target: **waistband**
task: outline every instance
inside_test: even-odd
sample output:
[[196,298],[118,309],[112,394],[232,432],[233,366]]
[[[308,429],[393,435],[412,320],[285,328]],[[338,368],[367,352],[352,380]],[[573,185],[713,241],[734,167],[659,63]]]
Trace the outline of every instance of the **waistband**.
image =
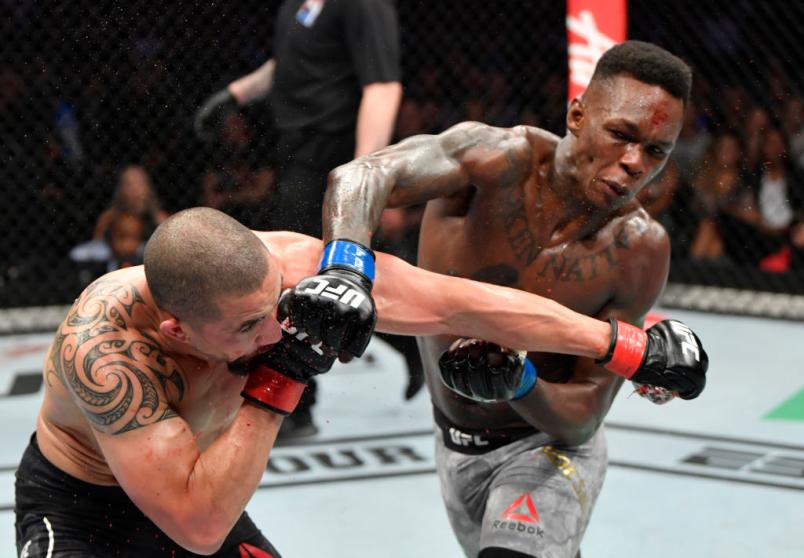
[[447,448],[460,453],[472,455],[478,455],[490,452],[526,437],[541,432],[534,427],[521,427],[495,430],[485,429],[469,429],[454,424],[437,408],[433,407],[434,420],[438,428],[442,431],[444,443]]

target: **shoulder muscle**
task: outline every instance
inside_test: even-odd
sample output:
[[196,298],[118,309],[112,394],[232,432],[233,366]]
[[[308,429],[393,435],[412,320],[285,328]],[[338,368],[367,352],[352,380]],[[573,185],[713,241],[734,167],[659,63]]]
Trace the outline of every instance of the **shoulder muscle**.
[[57,333],[46,367],[47,382],[60,381],[94,429],[109,434],[119,434],[177,416],[168,403],[167,392],[171,389],[179,400],[183,397],[186,383],[175,361],[164,353],[158,342],[146,334],[131,327],[133,314],[145,303],[137,288],[129,284],[103,278],[86,289],[75,303]]

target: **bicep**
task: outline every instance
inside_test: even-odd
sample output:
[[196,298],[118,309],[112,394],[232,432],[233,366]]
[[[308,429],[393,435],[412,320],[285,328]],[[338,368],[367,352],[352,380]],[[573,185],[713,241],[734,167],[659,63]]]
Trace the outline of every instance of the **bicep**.
[[367,169],[382,169],[393,177],[394,187],[389,198],[389,208],[424,203],[431,199],[451,195],[469,184],[497,186],[517,183],[530,171],[531,148],[524,129],[520,127],[508,129],[495,127],[476,122],[462,122],[437,135],[421,135],[412,137],[360,159]]
[[152,519],[160,517],[166,497],[186,485],[189,474],[199,454],[194,438],[187,424],[170,405],[168,392],[177,399],[182,399],[185,389],[185,382],[175,363],[150,338],[138,336],[127,337],[117,332],[104,332],[103,326],[75,336],[75,349],[62,351],[60,375],[71,393],[72,399],[90,424],[101,451],[115,478],[131,499]]
[[175,510],[175,504],[180,501],[186,490],[194,466],[200,455],[196,440],[188,424],[174,413],[170,413],[171,420],[163,420],[123,433],[95,432],[95,437],[106,461],[120,486],[142,512],[158,525],[171,518]]

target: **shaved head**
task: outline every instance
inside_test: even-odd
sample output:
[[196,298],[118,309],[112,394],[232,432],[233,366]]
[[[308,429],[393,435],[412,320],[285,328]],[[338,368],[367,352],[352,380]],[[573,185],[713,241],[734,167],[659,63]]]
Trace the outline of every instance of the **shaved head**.
[[170,217],[157,228],[146,245],[144,256],[144,264],[147,283],[157,305],[180,319],[193,321],[219,318],[218,301],[224,297],[241,296],[254,292],[262,286],[268,273],[269,264],[267,248],[252,231],[227,215],[214,209],[200,207],[182,211]]

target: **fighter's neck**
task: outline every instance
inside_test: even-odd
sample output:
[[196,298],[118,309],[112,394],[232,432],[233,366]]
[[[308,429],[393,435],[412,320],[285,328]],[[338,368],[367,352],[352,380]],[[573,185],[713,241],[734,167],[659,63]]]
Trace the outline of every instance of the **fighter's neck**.
[[540,168],[536,187],[539,191],[537,198],[538,202],[539,221],[543,224],[544,230],[551,242],[563,242],[587,237],[604,226],[613,215],[590,204],[582,195],[583,190],[579,182],[574,163],[562,147],[564,142],[559,142],[554,157]]

